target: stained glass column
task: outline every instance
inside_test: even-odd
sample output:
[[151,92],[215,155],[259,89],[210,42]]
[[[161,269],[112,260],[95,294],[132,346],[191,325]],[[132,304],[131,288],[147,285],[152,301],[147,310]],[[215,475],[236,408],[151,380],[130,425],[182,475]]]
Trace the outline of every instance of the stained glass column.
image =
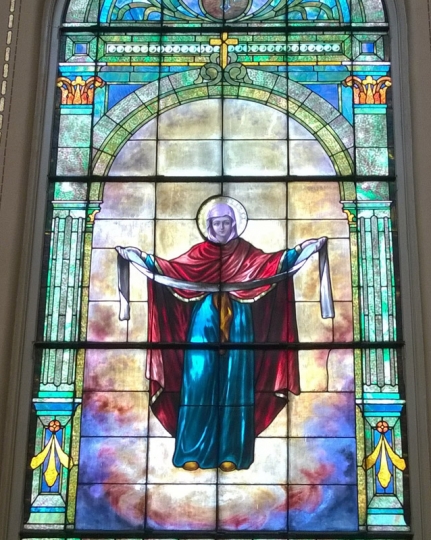
[[[400,417],[404,404],[398,384],[397,350],[388,348],[362,350],[363,388],[363,398],[361,406],[365,424],[366,458],[363,465],[367,472],[369,502],[367,522],[370,527],[374,528],[390,522],[395,526],[404,526],[403,494],[402,475],[400,471],[405,468],[405,463],[397,461],[402,453],[400,434]],[[369,183],[357,185],[358,254],[361,313],[361,340],[373,342],[392,341],[397,340],[396,317],[396,307],[391,217],[388,184],[383,183],[373,186],[373,196],[368,195]]]
[[[76,394],[76,371],[80,369],[77,360],[77,351],[70,349],[46,349],[41,352],[42,358],[41,379],[39,388],[33,402],[37,417],[37,426],[34,457],[30,465],[34,470],[32,496],[33,501],[29,523],[49,523],[53,525],[63,525],[65,518],[66,496],[68,484],[68,469],[72,467],[73,461],[69,459],[72,430],[72,417],[80,401]],[[44,341],[77,341],[79,334],[80,312],[82,289],[83,251],[87,209],[86,190],[72,184],[56,184],[50,240],[48,279],[46,294]],[[80,195],[84,198],[80,201],[70,199],[78,199]]]
[[[82,309],[87,303],[82,301],[85,284],[83,280],[85,239],[91,231],[95,211],[87,201],[87,184],[76,180],[88,174],[94,90],[103,83],[94,77],[94,63],[85,63],[81,66],[61,65],[57,85],[59,89],[59,107],[57,159],[53,166],[53,174],[57,180],[53,185],[51,216],[48,220],[47,257],[47,279],[43,297],[45,314],[43,327],[39,331],[42,342],[73,342],[80,338]],[[69,474],[77,475],[77,468],[72,469],[78,457],[72,458],[73,418],[80,403],[79,383],[82,360],[80,353],[76,350],[65,348],[46,348],[39,352],[41,367],[40,383],[33,400],[36,419],[36,433],[34,451],[30,466],[34,470],[31,491],[32,504],[27,526],[48,525],[52,528],[63,528],[66,520]],[[89,51],[91,36],[83,36],[81,44],[74,39],[67,38],[66,55],[86,55]]]
[[[365,447],[360,450],[358,455],[359,475],[367,486],[366,519],[363,514],[363,526],[376,531],[384,524],[402,530],[406,527],[403,505],[403,486],[402,471],[406,468],[402,455],[400,418],[404,404],[398,383],[398,351],[394,348],[367,348],[356,352],[357,364],[356,382],[357,390],[357,403],[360,410],[359,427],[365,433]],[[388,182],[361,182],[356,185],[356,201],[344,202],[344,208],[349,217],[351,232],[352,258],[358,257],[358,271],[353,284],[358,302],[356,312],[355,339],[367,342],[393,342],[397,340],[396,316],[396,291],[394,277],[394,259],[392,234],[391,205]]]

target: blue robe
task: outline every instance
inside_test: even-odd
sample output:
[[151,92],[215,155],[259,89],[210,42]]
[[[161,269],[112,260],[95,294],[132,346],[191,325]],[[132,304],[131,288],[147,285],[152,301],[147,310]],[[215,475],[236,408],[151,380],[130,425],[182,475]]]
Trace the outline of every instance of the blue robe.
[[[255,418],[255,366],[253,350],[186,350],[184,356],[184,364],[176,438],[176,444],[173,460],[174,466],[181,467],[187,462],[194,461],[198,463],[200,468],[215,468],[225,461],[233,462],[238,469],[248,469],[254,460]],[[192,312],[187,341],[194,343],[217,343],[220,338],[219,312],[214,303],[214,294],[209,294],[195,304]],[[229,341],[233,342],[250,343],[254,341],[253,322],[251,304],[230,299],[233,313],[230,328]],[[293,266],[298,256],[297,252],[293,249],[288,251],[283,261],[281,271],[285,272]]]

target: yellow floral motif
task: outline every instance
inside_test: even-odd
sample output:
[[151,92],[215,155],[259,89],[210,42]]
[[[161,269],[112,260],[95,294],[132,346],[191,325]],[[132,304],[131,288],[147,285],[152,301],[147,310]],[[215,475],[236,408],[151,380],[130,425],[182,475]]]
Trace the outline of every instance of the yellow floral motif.
[[399,470],[404,471],[406,467],[406,463],[404,459],[398,456],[393,450],[386,439],[384,434],[389,428],[386,422],[382,421],[378,423],[377,429],[381,434],[378,444],[372,453],[363,460],[363,467],[367,470],[374,466],[380,455],[380,465],[377,477],[383,488],[386,488],[389,484],[392,476],[388,465],[388,459]]
[[42,465],[48,456],[48,465],[44,473],[44,477],[47,484],[50,488],[54,485],[60,473],[56,466],[56,457],[58,457],[61,465],[70,470],[74,464],[73,459],[66,454],[61,447],[57,439],[56,433],[61,427],[60,423],[56,420],[49,422],[48,429],[51,433],[51,437],[41,452],[32,458],[30,465],[32,469],[36,469]]

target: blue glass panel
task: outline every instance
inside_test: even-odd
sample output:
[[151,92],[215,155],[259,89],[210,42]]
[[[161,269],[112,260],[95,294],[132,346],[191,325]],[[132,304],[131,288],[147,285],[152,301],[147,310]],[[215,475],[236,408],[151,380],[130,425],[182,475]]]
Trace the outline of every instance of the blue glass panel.
[[362,52],[365,53],[374,53],[375,51],[375,44],[372,42],[364,42],[361,44]]
[[141,85],[135,85],[131,84],[123,85],[124,84],[117,85],[114,84],[109,86],[108,101],[108,109],[110,109],[116,104],[124,98],[141,87]]
[[87,54],[88,50],[88,44],[84,43],[76,43],[75,46],[75,54]]
[[337,85],[331,84],[311,84],[306,86],[311,90],[321,96],[337,109],[339,108],[339,94]]

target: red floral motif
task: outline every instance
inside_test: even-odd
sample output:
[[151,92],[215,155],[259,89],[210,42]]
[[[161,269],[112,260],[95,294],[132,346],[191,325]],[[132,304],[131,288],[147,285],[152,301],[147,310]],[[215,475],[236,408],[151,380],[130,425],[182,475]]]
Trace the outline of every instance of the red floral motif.
[[379,421],[376,425],[376,430],[380,433],[387,433],[385,432],[389,431],[389,426],[387,422],[382,420],[383,421]]
[[50,432],[55,433],[57,432],[62,428],[61,423],[57,420],[51,420],[48,425],[48,429]]

